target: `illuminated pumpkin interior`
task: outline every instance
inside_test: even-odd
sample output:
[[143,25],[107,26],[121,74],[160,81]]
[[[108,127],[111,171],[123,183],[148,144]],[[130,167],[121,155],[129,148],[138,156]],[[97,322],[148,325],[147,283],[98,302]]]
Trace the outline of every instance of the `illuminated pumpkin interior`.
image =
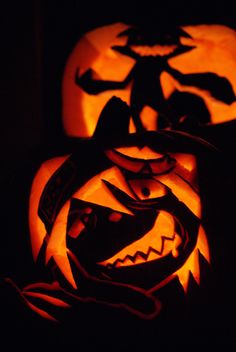
[[[191,108],[190,111],[178,111],[178,101],[184,93],[188,93],[189,100],[195,97],[199,98],[209,116],[204,122],[199,116],[200,124],[214,124],[229,121],[236,117],[236,104],[235,100],[236,86],[236,79],[234,73],[236,69],[236,33],[233,29],[220,25],[198,25],[181,27],[186,35],[180,35],[178,44],[133,45],[129,44],[130,54],[123,53],[122,48],[128,45],[128,35],[122,35],[130,26],[121,23],[117,23],[96,29],[86,34],[81,38],[69,57],[64,73],[62,94],[63,98],[63,123],[66,134],[70,136],[89,137],[93,135],[100,114],[107,101],[113,96],[119,97],[130,105],[136,105],[142,124],[146,130],[157,130],[162,117],[160,112],[158,99],[162,99],[161,94],[169,103],[173,94],[177,94],[177,103],[172,106],[174,114],[178,116],[180,122],[193,114],[193,119],[199,119],[194,115],[195,107]],[[138,106],[138,97],[132,96],[137,89],[140,77],[139,64],[150,58],[158,58],[153,68],[158,71],[159,78],[161,89],[157,98],[157,104],[148,102],[148,98],[142,102],[142,106]],[[158,62],[165,57],[170,68],[157,70]],[[148,78],[151,72],[142,77],[143,89],[148,90]],[[188,48],[186,52],[179,53],[178,49],[181,45]],[[130,132],[135,132],[136,128],[131,120],[130,125]],[[222,91],[227,93],[222,95]]]
[[[49,228],[39,211],[42,195],[55,175],[69,158],[68,156],[52,159],[42,164],[33,182],[29,207],[29,220],[33,257],[35,261],[43,258],[46,267],[50,267],[50,263],[54,263],[71,287],[79,292],[80,286],[79,274],[74,276],[71,257],[88,276],[96,274],[96,279],[106,278],[112,282],[124,284],[152,293],[176,278],[186,293],[191,275],[200,285],[200,255],[210,262],[207,238],[201,222],[202,216],[201,201],[199,193],[196,156],[186,153],[157,151],[146,145],[138,143],[131,146],[107,147],[102,152],[108,166],[93,173],[61,203]],[[181,110],[185,105],[185,98],[201,104],[200,112],[205,108],[206,120],[198,120],[193,104],[193,117],[201,126],[229,121],[236,116],[235,98],[236,80],[232,73],[236,70],[235,31],[221,25],[203,25],[183,27],[176,42],[167,43],[135,43],[129,33],[130,27],[120,22],[91,31],[82,37],[68,59],[63,78],[63,123],[67,136],[102,138],[99,134],[98,122],[105,105],[115,95],[131,107],[126,126],[129,133],[141,132],[177,128],[192,116],[189,110]],[[25,296],[42,299],[56,306],[67,308],[67,303],[46,293],[32,292],[30,287],[25,289]],[[142,274],[129,281],[133,273],[143,272],[152,265],[157,269],[144,283]],[[32,309],[50,320],[49,315],[30,303]],[[159,263],[164,272],[158,277]]]
[[[46,265],[52,257],[71,286],[77,289],[77,284],[73,275],[68,257],[68,253],[72,251],[73,255],[77,255],[68,245],[68,237],[73,241],[79,241],[85,230],[89,219],[97,208],[109,210],[107,222],[111,225],[117,227],[126,217],[131,223],[137,219],[136,208],[131,209],[114,195],[111,186],[130,199],[131,203],[145,204],[146,202],[165,198],[169,193],[173,194],[180,203],[184,203],[187,208],[197,219],[201,220],[201,203],[197,189],[196,160],[194,156],[189,154],[171,153],[167,161],[175,160],[173,168],[169,169],[166,161],[162,154],[156,152],[146,146],[141,150],[135,147],[117,148],[121,158],[117,164],[94,176],[75,192],[71,198],[86,205],[68,228],[68,219],[70,215],[71,200],[66,201],[57,216],[49,236],[46,236],[46,228],[37,213],[37,205],[42,191],[51,174],[62,164],[66,157],[53,159],[43,164],[35,178],[32,188],[30,203],[30,226],[32,249],[36,261],[44,239],[47,243],[45,262]],[[130,242],[113,255],[95,263],[102,268],[118,268],[132,267],[158,260],[170,254],[176,261],[184,252],[183,248],[191,237],[191,232],[186,236],[185,224],[180,224],[176,228],[176,215],[164,209],[157,212],[152,225],[148,231],[138,238]],[[187,290],[190,272],[198,284],[200,280],[199,253],[209,262],[209,251],[206,236],[201,223],[198,230],[196,242],[190,254],[186,257],[183,265],[170,275],[150,288],[151,292],[176,277],[178,278],[185,291]],[[135,163],[159,161],[158,169],[152,169],[153,174],[147,174],[143,170],[143,177],[127,180],[123,170],[126,166],[127,157]],[[106,153],[109,159],[113,157],[110,149]],[[161,163],[166,167],[167,172],[162,168]],[[123,155],[122,167],[120,169],[122,156]],[[136,175],[140,175],[139,169]],[[129,237],[128,231],[125,236]]]

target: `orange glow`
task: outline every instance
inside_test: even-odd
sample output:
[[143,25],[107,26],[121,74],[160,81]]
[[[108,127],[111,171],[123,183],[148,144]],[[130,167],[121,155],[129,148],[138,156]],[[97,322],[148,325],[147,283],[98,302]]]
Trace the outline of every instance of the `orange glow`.
[[177,45],[154,45],[150,46],[140,45],[131,45],[131,49],[136,53],[137,53],[141,56],[157,56],[155,55],[164,56],[170,54],[177,48]]
[[[140,239],[127,246],[127,247],[118,252],[117,254],[103,262],[98,263],[105,266],[116,262],[116,266],[126,266],[135,265],[140,263],[158,259],[159,258],[166,255],[172,251],[175,253],[176,247],[179,243],[180,238],[179,235],[174,232],[174,220],[172,216],[168,213],[164,211],[161,211],[152,229],[148,232]],[[148,255],[146,260],[139,256],[135,256],[136,252],[141,252]],[[134,258],[134,261],[131,261],[130,256]],[[154,249],[155,250],[150,250],[150,247]]]
[[[160,174],[169,172],[173,168],[175,164],[175,160],[170,158],[166,155],[162,155],[158,153],[153,152],[152,150],[148,148],[146,149],[147,153],[143,152],[143,149],[139,150],[138,148],[134,147],[128,147],[126,148],[119,148],[112,150],[107,150],[105,153],[108,158],[115,164],[122,168],[136,173],[147,174]],[[142,158],[138,157],[142,154]],[[133,156],[137,155],[137,157]],[[154,157],[154,159],[151,158]]]
[[149,131],[153,131],[157,130],[157,124],[158,112],[148,106],[145,106],[141,112],[140,114],[140,118],[145,129]]
[[55,281],[51,283],[39,282],[41,283],[35,283],[28,285],[24,287],[24,292],[29,291],[40,288],[40,289],[45,290],[51,291],[55,290],[59,290],[60,288],[59,282]]
[[[178,246],[182,243],[181,236],[174,231],[174,219],[168,212],[161,211],[152,229],[141,238],[120,251],[110,258],[98,264],[106,266],[112,265],[116,267],[126,266],[130,266],[149,261],[155,260],[172,252],[172,257],[178,257]],[[156,182],[147,179],[130,181],[131,187],[141,200],[146,198],[142,193],[142,189],[146,187],[150,193],[147,197],[151,198],[160,197],[165,195],[164,185],[168,186],[176,197],[181,201],[200,219],[201,217],[201,204],[199,196],[193,188],[198,186],[195,184],[196,178],[193,179],[188,176],[196,173],[196,160],[193,155],[177,153],[170,155],[177,160],[176,168],[171,172],[165,175],[155,176]],[[173,274],[173,278],[178,274],[179,279],[185,290],[187,289],[189,274],[190,270],[198,284],[200,277],[198,257],[198,249],[209,262],[209,252],[206,237],[203,228],[200,228],[196,247],[184,265],[177,273]],[[157,155],[148,149],[139,150],[138,148],[128,147],[126,148],[119,148],[119,152],[123,151],[125,155],[138,157],[152,157]],[[147,255],[146,259],[139,255],[140,252]]]
[[120,155],[116,153],[115,154],[113,150],[109,150],[105,152],[107,153],[106,154],[109,159],[117,165],[126,169],[133,172],[138,172],[142,169],[143,163],[144,162],[134,162],[127,159],[124,159],[123,156]]
[[[121,98],[125,102],[129,104],[130,98],[130,86],[129,86],[123,90],[117,90],[109,91],[103,92],[98,95],[89,95],[81,91],[81,97],[77,102],[77,106],[79,106],[81,113],[80,118],[82,121],[82,125],[86,126],[83,131],[79,122],[78,124],[78,117],[76,114],[77,118],[76,122],[77,124],[76,128],[72,120],[70,124],[67,118],[64,126],[66,133],[71,136],[86,137],[92,136],[95,130],[98,120],[100,114],[102,110],[108,101],[112,96],[117,96]],[[86,116],[86,120],[82,120],[82,116]],[[79,91],[81,89],[76,87]],[[80,100],[80,105],[78,104]]]
[[[142,145],[103,150],[104,165],[114,165],[88,179],[73,194],[65,193],[64,204],[58,203],[58,212],[49,233],[40,217],[39,206],[41,197],[50,178],[69,156],[55,158],[42,164],[33,181],[29,203],[29,224],[33,257],[35,261],[43,258],[45,266],[51,271],[51,263],[59,269],[62,276],[75,291],[63,291],[80,300],[80,286],[87,280],[125,286],[150,294],[174,279],[178,279],[186,293],[191,275],[199,285],[201,277],[199,258],[201,254],[210,264],[210,256],[207,238],[201,223],[202,209],[198,185],[197,161],[195,155],[179,153],[159,153],[147,146]],[[126,79],[131,71],[141,80],[146,62],[145,56],[164,56],[175,52],[177,45],[131,45],[132,52],[142,56],[139,73],[134,59],[111,48],[115,46],[127,46],[127,36],[117,36],[129,26],[121,22],[90,31],[82,37],[71,54],[64,71],[62,92],[63,100],[63,125],[67,135],[75,137],[91,137],[95,131],[100,113],[112,96],[117,96],[129,105],[132,89],[138,82]],[[211,123],[221,123],[236,118],[236,102],[228,104],[219,101],[211,95],[209,91],[192,86],[184,85],[172,76],[174,69],[183,74],[211,72],[228,79],[236,94],[236,78],[233,74],[236,70],[236,32],[223,26],[212,25],[182,27],[192,38],[181,38],[181,43],[195,48],[190,51],[169,59],[165,67],[165,58],[157,58],[154,64],[159,60],[170,73],[163,71],[160,77],[160,87],[154,82],[153,86],[163,91],[164,98],[168,100],[175,91],[192,93],[202,98],[209,110]],[[50,314],[29,301],[38,299],[55,307],[70,308],[69,304],[61,299],[51,296],[51,291],[65,288],[59,277],[58,283],[29,285],[22,292],[23,298],[31,309],[42,317],[56,321]],[[134,280],[136,287],[126,282],[122,276],[122,271],[127,270],[129,276],[140,268],[138,264],[157,261],[148,265],[158,267],[158,259],[162,267],[170,262],[170,267],[163,271],[165,279],[157,284],[152,282],[158,275],[152,277],[147,287],[155,286],[147,291],[142,288],[143,282]],[[147,99],[151,106],[141,106],[140,119],[145,131],[157,131],[158,118],[170,117],[163,114],[170,109],[171,118],[171,106],[162,101],[156,105]],[[90,69],[93,80],[108,81],[121,83],[125,80],[124,88],[114,89],[95,94],[93,90],[88,94],[76,82],[76,77],[81,78]],[[125,227],[126,236],[118,244],[119,236],[106,237],[115,230],[119,235]],[[134,114],[129,123],[129,133],[136,131]],[[102,245],[107,244],[109,254],[99,251],[101,247],[95,242],[101,240]],[[90,265],[101,273],[90,274]],[[161,106],[164,111],[155,111],[154,106]],[[112,274],[107,274],[108,268],[116,268]],[[36,287],[48,292],[33,292]],[[83,301],[96,299],[83,296]],[[104,237],[102,232],[104,228],[109,229]],[[100,222],[99,214],[105,214],[104,218]],[[77,275],[71,265],[71,259],[74,263]],[[88,272],[86,266],[92,255]],[[117,273],[121,266],[121,280]],[[78,171],[82,170],[83,165],[77,165]],[[86,222],[89,214],[94,215],[90,220]],[[145,215],[145,220],[140,226],[140,221]],[[76,254],[76,245],[81,246]],[[155,78],[161,73],[157,69]],[[90,244],[93,249],[88,253]],[[173,267],[171,274],[167,271]],[[153,77],[151,70],[148,76]],[[95,235],[90,238],[85,236]],[[108,208],[102,209],[96,206]]]
[[194,171],[195,171],[196,167],[196,159],[193,155],[184,153],[172,153],[171,155],[178,161],[178,165],[179,163],[184,169],[190,173]]
[[208,244],[206,236],[204,229],[200,227],[198,235],[198,240],[196,246],[194,250],[191,254],[188,259],[182,267],[182,268],[177,271],[174,275],[178,275],[177,276],[186,293],[188,286],[190,273],[192,274],[195,280],[199,285],[200,281],[200,277],[199,258],[199,251],[207,261],[210,262],[210,257]]
[[[174,68],[185,74],[211,72],[216,73],[218,76],[227,78],[232,85],[235,95],[236,93],[236,78],[234,74],[236,67],[236,33],[234,30],[222,25],[199,25],[195,26],[186,26],[182,28],[193,37],[191,38],[181,38],[182,44],[194,46],[197,47],[195,49],[176,57],[170,59],[169,64]],[[173,79],[175,81],[175,85],[178,90],[191,92],[196,94],[203,98],[210,112],[212,123],[221,123],[235,118],[236,114],[236,101],[229,105],[216,100],[207,92],[193,87],[186,87],[182,86]]]
[[[92,136],[97,124],[99,116],[104,106],[113,95],[119,97],[129,105],[132,87],[132,82],[120,89],[108,90],[95,95],[87,93],[75,83],[75,75],[78,70],[79,77],[89,69],[93,69],[93,79],[117,82],[123,82],[135,65],[135,59],[111,49],[115,46],[126,46],[127,36],[117,36],[129,26],[120,22],[110,25],[95,29],[85,35],[81,38],[69,57],[64,73],[62,90],[63,104],[63,123],[66,134],[70,136],[85,137]],[[192,38],[180,37],[182,45],[193,46],[194,49],[180,55],[174,56],[168,60],[169,65],[183,74],[200,73],[214,73],[221,77],[227,78],[232,85],[233,89],[236,95],[236,78],[233,74],[236,70],[236,31],[221,25],[197,25],[183,27],[184,31],[190,34]],[[233,120],[236,115],[236,102],[227,104],[212,97],[208,91],[191,86],[182,85],[168,73],[163,70],[160,79],[165,99],[168,99],[175,90],[195,94],[203,99],[209,111],[212,124]],[[141,56],[169,55],[176,49],[176,45],[155,45],[151,46],[145,45],[131,45],[131,50]],[[140,115],[144,127],[148,130],[157,130],[157,124],[158,112],[145,105]],[[130,132],[135,132],[134,122],[130,120]]]
[[[109,207],[115,211],[132,215],[130,211],[115,199],[108,191],[102,180],[106,180],[110,182],[117,182],[118,180],[119,187],[131,196],[132,195],[120,171],[115,167],[101,173],[90,180],[82,187],[78,191],[74,193],[73,198],[79,199],[96,204]],[[66,231],[68,214],[70,205],[70,201],[67,201],[61,209],[54,223],[53,228],[48,241],[46,253],[46,265],[52,257],[63,274],[73,288],[77,288],[71,269],[68,257],[68,250],[66,244]],[[80,225],[78,221],[77,230]],[[82,231],[82,225],[79,230]],[[71,233],[75,235],[75,231]]]
[[154,177],[158,180],[170,188],[173,193],[177,198],[185,204],[186,204],[189,209],[199,218],[201,218],[201,204],[199,196],[186,182],[177,175],[176,174],[172,174],[167,176],[163,175],[159,177]]
[[67,201],[60,211],[54,223],[52,231],[48,242],[46,254],[46,265],[52,256],[53,257],[57,265],[60,269],[62,273],[67,279],[72,286],[76,289],[77,287],[73,277],[69,261],[67,254],[66,239],[66,234],[67,220],[69,211],[70,203],[71,202]]
[[29,225],[31,238],[32,250],[34,260],[36,260],[43,241],[46,235],[46,231],[44,223],[41,220],[38,215],[38,207],[40,198],[44,188],[47,182],[51,176],[60,166],[66,160],[67,156],[63,156],[65,157],[60,157],[52,159],[43,163],[39,169],[33,181],[31,189],[29,204]]
[[192,185],[192,187],[196,190],[198,190],[198,178],[196,166],[196,161],[195,157],[189,154],[179,154],[175,153],[171,155],[178,161],[178,162],[176,166],[175,173],[176,174],[183,178]]
[[[106,170],[95,176],[87,182],[77,191],[73,194],[73,198],[81,200],[113,209],[115,211],[111,215],[111,221],[119,221],[123,213],[133,215],[131,211],[118,201],[109,191],[103,181],[103,179],[113,184],[132,198],[133,198],[135,193],[140,199],[162,197],[167,193],[164,185],[168,186],[180,201],[184,202],[187,206],[197,217],[201,218],[201,203],[198,195],[189,185],[184,179],[184,177],[195,170],[196,164],[195,158],[191,155],[185,154],[175,154],[171,155],[177,160],[176,168],[171,172],[164,175],[156,176],[152,179],[144,178],[146,179],[130,181],[128,185],[121,172],[116,166]],[[64,275],[74,288],[76,286],[67,256],[66,237],[67,218],[71,201],[67,201],[60,211],[56,219],[48,241],[46,255],[46,264],[52,256]],[[162,244],[162,238],[165,238],[162,256],[167,254],[165,253],[172,251],[173,256],[178,255],[177,248],[179,239],[178,235],[173,233],[173,221],[170,215],[162,211],[156,223],[151,231],[145,235],[142,239],[132,244],[116,256],[121,258],[124,253],[128,254],[130,249],[132,253],[139,248],[140,251],[148,251],[147,244],[153,245],[151,238],[155,231],[155,239],[154,248],[159,251]],[[42,223],[37,216],[36,205],[33,201],[39,200],[43,187],[47,181],[51,172],[55,171],[57,164],[59,167],[66,158],[50,160],[42,166],[36,177],[35,185],[41,184],[36,198],[31,195],[31,200],[32,208],[30,208],[32,235],[32,245],[33,251],[38,252],[41,247],[46,232],[43,226],[44,233],[39,227],[34,227],[34,221]],[[157,157],[162,158],[162,155],[157,153],[146,147],[141,150],[135,147],[117,148],[120,153],[123,152],[125,156],[133,156],[137,161],[139,156],[146,159]],[[85,226],[78,219],[69,230],[68,235],[72,237],[78,236]],[[154,260],[157,256],[157,252],[149,252],[149,260]],[[44,177],[44,170],[48,171],[47,178]],[[148,190],[148,194],[143,193],[144,188]],[[40,184],[37,180],[43,175]],[[136,258],[137,262],[144,259]],[[34,248],[35,243],[38,243],[37,248]],[[92,210],[86,208],[87,213]],[[155,240],[159,236],[159,241]]]
[[129,126],[129,134],[136,133],[136,131],[137,133],[136,128],[134,124],[133,119],[130,119]]
[[97,175],[90,180],[76,192],[73,196],[73,198],[79,199],[84,201],[103,206],[111,208],[115,211],[131,215],[133,215],[131,211],[129,210],[114,198],[114,196],[110,193],[105,185],[102,180],[105,180],[115,185],[131,197],[133,196],[122,174],[118,168],[113,167]]
[[[68,231],[68,235],[73,238],[79,237],[78,236],[85,227],[85,226],[79,218],[77,219],[76,219]],[[91,214],[92,213],[92,209],[90,208],[85,208],[82,213],[81,215],[87,214]]]
[[85,226],[81,221],[79,218],[77,219],[76,219],[71,227],[68,232],[68,235],[73,238],[79,237],[78,236],[82,231],[85,227]]
[[[197,191],[196,158],[191,154],[172,153],[168,157],[175,161],[173,168],[166,173],[154,176],[145,175],[141,178],[126,180],[124,175],[116,165],[96,175],[89,180],[73,194],[72,198],[81,200],[90,203],[110,208],[113,212],[109,216],[109,220],[115,223],[121,221],[123,214],[134,215],[131,211],[116,199],[103,181],[107,181],[135,200],[157,199],[166,196],[168,188],[176,196],[179,201],[184,203],[192,213],[201,219],[201,201]],[[181,245],[183,241],[182,234],[177,232],[176,225],[176,220],[173,215],[164,210],[160,210],[152,228],[141,238],[128,245],[110,258],[98,264],[105,266],[121,267],[136,265],[145,262],[154,261],[171,254],[173,258],[178,258]],[[65,278],[74,289],[78,289],[71,268],[68,256],[70,251],[67,247],[67,235],[73,238],[79,236],[84,227],[81,220],[74,221],[67,234],[67,225],[70,203],[70,199],[65,202],[56,218],[51,233],[48,237],[45,260],[46,265],[52,257]],[[32,248],[33,252],[37,254],[41,247],[46,233],[45,229],[38,226],[34,227],[34,220],[36,225],[40,222],[37,212],[36,199],[39,203],[40,196],[47,181],[52,173],[62,164],[66,157],[51,160],[42,165],[37,175],[32,188],[33,192],[30,203]],[[187,291],[190,272],[196,281],[200,283],[199,252],[203,255],[209,263],[210,259],[208,245],[204,229],[200,225],[196,246],[181,268],[154,287],[150,291],[157,289],[176,277],[178,278],[185,291]],[[163,160],[163,155],[156,152],[145,146],[141,149],[133,147],[116,148],[120,156],[124,159],[128,157],[131,162],[139,163],[143,160]],[[40,294],[32,292],[33,284],[25,289],[24,293],[29,296],[40,298],[54,305],[69,307],[64,301],[53,299],[48,294]],[[42,316],[52,319],[45,312],[30,304],[32,309]],[[89,206],[83,209],[84,214],[90,214],[93,210]],[[40,189],[35,189],[38,184]]]
[[167,284],[176,277],[177,277],[185,292],[186,293],[188,289],[189,279],[191,273],[197,284],[200,284],[200,277],[199,256],[199,252],[210,264],[210,257],[208,244],[206,236],[204,229],[200,226],[199,230],[197,243],[193,251],[187,260],[182,267],[169,277],[148,291],[150,293],[154,292]]
[[56,322],[57,322],[57,320],[45,311],[39,308],[31,303],[27,301],[26,300],[26,304],[36,313],[43,318]]
[[203,99],[207,107],[210,114],[212,124],[218,123],[222,123],[226,121],[229,121],[235,118],[236,114],[236,101],[231,104],[227,104],[223,102],[219,101],[212,97],[208,91],[204,90],[191,86],[185,86],[181,84],[167,73],[165,71],[161,77],[164,93],[165,99],[169,98],[172,93],[173,93],[175,89],[181,92],[185,92],[195,94]]
[[170,74],[164,71],[161,73],[160,80],[163,91],[163,94],[165,99],[168,99],[174,91],[175,90],[178,83]]
[[236,92],[236,79],[233,74],[236,68],[236,33],[234,30],[222,25],[199,25],[195,26],[184,26],[183,28],[193,39],[182,37],[181,40],[182,44],[196,47],[195,49],[176,57],[170,59],[169,61],[170,65],[184,73],[191,73],[214,72],[220,76],[226,77],[232,83],[235,94]]
[[121,220],[122,216],[122,214],[116,212],[112,212],[114,213],[111,213],[109,217],[109,221],[114,222],[119,222]]
[[116,150],[124,155],[134,158],[139,158],[145,160],[153,159],[157,159],[163,157],[163,154],[158,153],[154,151],[147,146],[145,146],[142,148],[141,149],[135,146],[130,146],[132,147],[122,147],[114,149]]
[[156,182],[158,181],[146,178],[141,180],[137,179],[133,180],[134,181],[129,181],[129,184],[132,189],[139,199],[154,198],[162,197],[167,194],[166,193],[166,189],[164,185],[159,182]]
[[66,134],[70,136],[85,137],[91,136],[94,131],[100,114],[103,108],[110,98],[114,95],[129,103],[130,91],[130,85],[125,89],[103,92],[97,95],[90,95],[86,93],[78,86],[74,83],[75,74],[78,68],[80,75],[84,73],[87,69],[92,68],[96,73],[96,79],[118,81],[122,82],[133,66],[135,61],[130,58],[112,50],[110,46],[117,45],[125,45],[126,37],[116,37],[119,33],[125,30],[128,26],[121,23],[117,23],[96,29],[86,34],[78,43],[72,52],[68,60],[64,73],[62,90],[63,102],[63,123]]
[[56,306],[61,307],[67,308],[71,306],[69,304],[65,302],[60,299],[56,298],[52,296],[46,295],[48,294],[44,294],[37,292],[24,292],[24,295],[27,296],[39,298]]

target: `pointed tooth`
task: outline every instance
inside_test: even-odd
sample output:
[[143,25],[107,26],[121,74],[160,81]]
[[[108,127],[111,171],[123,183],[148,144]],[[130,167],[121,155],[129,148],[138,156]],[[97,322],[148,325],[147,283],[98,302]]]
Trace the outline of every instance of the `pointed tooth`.
[[149,255],[147,259],[148,261],[158,259],[156,258],[160,258],[160,255],[155,252],[151,250],[150,251]]
[[135,261],[134,262],[134,257],[133,259],[129,258],[128,261],[128,265],[134,265]]
[[139,253],[135,258],[135,264],[137,264],[142,263],[146,261]]
[[116,268],[120,267],[124,264],[119,261],[117,261],[115,265]]
[[175,248],[173,248],[172,251],[172,256],[175,258],[177,258],[179,254],[179,251]]
[[126,257],[123,262],[122,262],[120,266],[126,266],[133,265],[133,261],[128,257]]
[[174,244],[176,248],[182,243],[182,240],[179,234],[177,233],[175,233],[174,236]]
[[156,239],[155,244],[153,247],[155,249],[156,249],[160,254],[162,250],[162,246],[163,240],[162,235],[158,235]]

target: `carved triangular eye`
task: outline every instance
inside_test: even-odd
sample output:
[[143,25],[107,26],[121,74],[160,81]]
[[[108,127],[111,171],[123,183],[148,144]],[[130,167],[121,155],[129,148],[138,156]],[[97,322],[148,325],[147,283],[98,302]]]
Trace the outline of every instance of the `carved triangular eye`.
[[148,178],[146,179],[137,179],[129,180],[128,183],[132,191],[138,198],[142,200],[144,199],[159,198],[165,196],[167,193],[167,187],[161,183],[156,180],[155,180]]

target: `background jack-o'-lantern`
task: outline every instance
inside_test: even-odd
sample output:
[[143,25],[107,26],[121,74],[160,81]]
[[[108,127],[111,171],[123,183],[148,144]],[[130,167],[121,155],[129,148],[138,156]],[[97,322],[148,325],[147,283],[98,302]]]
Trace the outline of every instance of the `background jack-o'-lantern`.
[[156,130],[166,128],[185,130],[197,133],[199,127],[224,123],[233,120],[236,115],[235,99],[236,83],[233,72],[236,68],[236,32],[232,29],[222,25],[204,25],[186,26],[164,29],[153,26],[134,27],[121,23],[116,23],[96,29],[84,35],[75,47],[68,60],[64,74],[63,85],[63,122],[66,133],[70,136],[88,137],[92,135],[97,125],[99,114],[109,98],[115,95],[128,103],[133,111],[134,123],[130,123],[130,132],[137,130]]

